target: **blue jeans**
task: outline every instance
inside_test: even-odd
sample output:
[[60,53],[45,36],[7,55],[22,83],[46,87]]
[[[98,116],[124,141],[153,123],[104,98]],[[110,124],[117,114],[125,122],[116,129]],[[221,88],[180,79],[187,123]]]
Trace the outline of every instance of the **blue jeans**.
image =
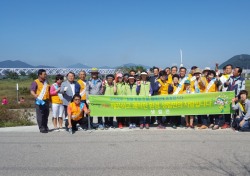
[[[206,115],[201,115],[202,125],[204,125],[208,126],[208,116]],[[219,115],[209,115],[209,122],[212,124],[214,124],[214,118],[216,121],[216,117]]]
[[222,126],[224,121],[223,115],[214,115],[215,122],[215,126],[216,125]]
[[242,115],[240,118],[236,118],[237,127],[242,130],[249,130],[250,129],[250,125],[248,120],[244,122],[243,126],[241,127],[240,128],[240,123],[244,118]]

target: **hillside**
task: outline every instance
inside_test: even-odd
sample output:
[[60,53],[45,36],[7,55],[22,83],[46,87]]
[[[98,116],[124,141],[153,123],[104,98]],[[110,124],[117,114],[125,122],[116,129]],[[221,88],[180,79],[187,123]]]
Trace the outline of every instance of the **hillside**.
[[238,66],[243,68],[244,69],[250,69],[250,55],[246,54],[240,54],[242,55],[237,55],[231,58],[220,65],[219,68],[222,69],[225,65],[230,64],[231,64],[235,67]]

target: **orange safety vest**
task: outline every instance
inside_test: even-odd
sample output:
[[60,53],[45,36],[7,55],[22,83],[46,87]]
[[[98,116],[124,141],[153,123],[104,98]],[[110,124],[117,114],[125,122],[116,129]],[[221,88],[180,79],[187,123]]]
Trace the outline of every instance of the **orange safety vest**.
[[158,91],[158,94],[161,95],[168,95],[168,91],[169,83],[167,81],[164,83],[159,79],[157,80],[161,86]]
[[[41,90],[42,91],[44,84],[42,82],[41,83],[39,79],[36,79],[35,81],[37,84],[37,89],[36,94],[39,95],[40,95]],[[50,99],[49,90],[50,86],[48,82],[47,83],[46,91],[43,97],[43,100],[47,100]]]
[[[80,87],[80,94],[85,88],[86,90],[86,84],[84,84],[84,83],[80,78],[77,82],[79,83]],[[81,100],[86,100],[86,92],[81,96]]]
[[75,121],[77,121],[83,118],[83,110],[80,109],[80,105],[81,104],[77,105],[73,102],[71,102],[68,106],[68,114],[71,114],[71,119]]
[[[51,102],[55,104],[63,104],[63,101],[59,98],[58,94],[56,95],[51,95]],[[55,86],[55,84],[58,85],[55,83],[51,86]]]

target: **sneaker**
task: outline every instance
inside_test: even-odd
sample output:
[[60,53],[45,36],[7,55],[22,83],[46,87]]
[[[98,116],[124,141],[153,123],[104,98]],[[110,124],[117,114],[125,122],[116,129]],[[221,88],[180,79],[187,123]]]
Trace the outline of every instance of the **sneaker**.
[[199,129],[205,129],[209,128],[205,125],[201,125],[203,126],[199,127]]
[[221,128],[221,129],[225,129],[230,128],[230,127],[226,122]]
[[59,128],[54,128],[54,130],[52,131],[59,132],[60,131]]
[[173,129],[177,129],[177,126],[175,125],[172,126]]
[[59,128],[59,131],[65,131],[67,130],[63,128]]
[[41,128],[40,133],[48,133],[48,131],[44,129],[42,129]]
[[73,134],[73,132],[72,128],[69,128],[68,132],[71,134]]
[[78,131],[83,131],[83,129],[80,125],[78,128]]
[[145,128],[148,129],[149,129],[149,124],[145,124]]
[[214,124],[210,124],[209,127],[209,128],[213,128],[215,125]]
[[104,130],[104,128],[102,124],[99,124],[98,129],[103,130]]
[[105,130],[107,130],[111,127],[109,125],[105,125]]
[[132,125],[133,128],[136,128],[136,124],[134,122]]
[[123,127],[123,126],[121,122],[120,123],[119,121],[118,128],[122,129]]
[[215,125],[215,127],[214,125],[212,129],[215,130],[219,129],[219,125]]
[[133,127],[132,123],[129,124],[129,129],[132,129]]
[[160,124],[160,125],[157,126],[158,129],[165,129],[166,127]]
[[142,124],[140,124],[140,129],[143,129],[144,127],[144,125]]
[[198,124],[196,125],[198,128],[202,126],[202,124]]

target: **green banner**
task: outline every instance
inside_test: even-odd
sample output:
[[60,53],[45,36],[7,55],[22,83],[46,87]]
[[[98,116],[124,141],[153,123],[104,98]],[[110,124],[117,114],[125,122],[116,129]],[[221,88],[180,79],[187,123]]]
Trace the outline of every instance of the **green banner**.
[[186,115],[193,115],[216,114],[229,114],[232,112],[231,107],[231,101],[234,96],[234,91],[230,92],[218,92],[212,93],[190,94],[173,95],[161,96],[119,96],[89,95],[90,104],[91,116],[126,116],[130,117],[137,116],[163,116]]

